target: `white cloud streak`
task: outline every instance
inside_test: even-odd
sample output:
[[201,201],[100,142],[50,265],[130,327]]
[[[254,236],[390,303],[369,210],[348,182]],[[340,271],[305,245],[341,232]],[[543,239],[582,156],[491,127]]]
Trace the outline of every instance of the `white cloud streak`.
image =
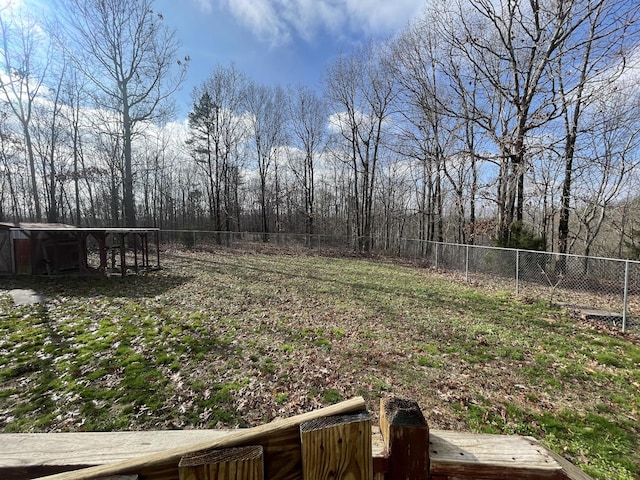
[[213,0],[193,0],[201,12],[205,14],[209,14],[213,12],[214,7]]
[[319,32],[327,32],[338,36],[361,35],[367,36],[389,35],[404,27],[408,21],[416,16],[424,6],[424,0],[396,0],[392,2],[388,0],[219,0],[222,7],[226,9],[258,37],[274,46],[290,43],[295,36],[311,42]]
[[277,5],[281,1],[259,0],[223,0],[226,8],[242,23],[246,25],[256,36],[273,44],[288,43],[290,36],[290,32],[285,19],[281,14]]

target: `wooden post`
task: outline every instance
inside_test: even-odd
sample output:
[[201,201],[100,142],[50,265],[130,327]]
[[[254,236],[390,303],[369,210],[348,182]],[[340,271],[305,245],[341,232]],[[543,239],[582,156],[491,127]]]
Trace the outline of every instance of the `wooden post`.
[[123,278],[126,274],[126,252],[125,233],[121,233],[119,234],[120,246],[120,257],[121,275]]
[[301,424],[300,431],[302,454],[302,479],[307,480],[334,480],[338,479],[361,480],[369,480],[373,478],[371,416],[367,411],[362,413],[321,418]]
[[155,237],[157,264],[156,263],[157,268],[160,268],[160,246],[159,248],[160,242],[160,233],[159,228],[157,231],[156,229]]
[[381,398],[380,419],[380,430],[386,445],[388,456],[388,465],[387,480],[429,480],[429,431],[427,423],[416,401],[395,397]]
[[82,273],[86,273],[88,270],[88,264],[86,242],[87,238],[87,234],[83,232],[76,232],[75,235],[78,252],[79,270]]
[[108,261],[107,251],[106,236],[107,235],[103,232],[98,233],[94,233],[94,237],[97,241],[99,246],[99,254],[100,260],[99,271],[104,275],[107,273]]
[[138,234],[134,231],[132,235],[133,239],[133,243],[134,261],[134,269],[137,274],[138,271],[138,245],[137,238]]
[[147,271],[151,270],[150,269],[149,253],[148,244],[148,234],[146,231],[141,238],[142,242],[143,259],[143,263],[146,270]]
[[183,456],[178,465],[179,480],[207,480],[211,479],[222,480],[263,480],[264,476],[263,457],[263,449],[260,445],[192,453]]

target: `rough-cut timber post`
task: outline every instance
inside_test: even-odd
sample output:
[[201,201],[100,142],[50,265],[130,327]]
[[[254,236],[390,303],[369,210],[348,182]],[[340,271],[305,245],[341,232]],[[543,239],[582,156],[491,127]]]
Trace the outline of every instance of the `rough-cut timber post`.
[[429,430],[425,419],[416,401],[395,397],[381,398],[380,419],[380,429],[388,452],[388,463],[387,480],[427,480],[429,476]]
[[99,246],[100,265],[99,268],[100,273],[105,274],[107,270],[108,264],[107,250],[106,239],[106,235],[103,233],[95,235],[97,239]]
[[178,466],[179,480],[207,480],[211,479],[222,480],[264,480],[263,451],[262,446],[249,446],[187,454],[182,457]]
[[371,480],[373,476],[371,415],[367,412],[356,414],[321,418],[301,424],[300,431],[302,454],[302,479],[307,480],[333,480],[338,479],[361,480]]
[[125,236],[124,232],[119,234],[120,244],[120,252],[121,272],[121,276],[124,277],[126,276],[126,247]]

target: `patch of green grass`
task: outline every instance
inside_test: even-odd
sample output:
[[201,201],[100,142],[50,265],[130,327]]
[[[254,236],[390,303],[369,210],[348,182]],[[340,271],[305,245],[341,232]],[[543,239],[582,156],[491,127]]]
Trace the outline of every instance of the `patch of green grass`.
[[267,357],[261,362],[259,367],[261,372],[265,374],[271,375],[275,373],[277,369],[277,367],[273,360],[271,358]]
[[443,363],[440,359],[429,356],[419,356],[417,360],[418,365],[420,366],[432,368],[437,368],[441,367]]
[[330,349],[331,345],[331,341],[329,339],[325,338],[319,338],[313,342],[314,345],[318,347],[323,347],[326,349]]
[[580,414],[572,411],[563,411],[556,415],[544,414],[538,418],[539,426],[545,434],[544,442],[552,448],[563,451],[566,456],[575,460],[582,456],[590,460],[584,468],[587,473],[598,478],[627,478],[631,479],[640,474],[640,469],[633,459],[637,454],[637,447],[636,438],[633,432],[634,426],[630,421],[612,421],[599,414],[593,413]]
[[520,361],[524,360],[525,354],[521,348],[510,346],[504,345],[506,346],[498,346],[495,351],[496,357],[507,360],[511,360]]
[[345,330],[343,328],[335,327],[331,329],[331,334],[336,340],[340,340],[344,338],[346,334]]
[[426,354],[433,355],[437,355],[439,352],[439,348],[437,344],[427,344],[422,347],[422,349]]
[[322,394],[322,400],[326,403],[330,404],[334,404],[339,402],[344,399],[343,398],[341,394],[337,391],[332,389],[331,389],[324,391]]
[[608,366],[617,367],[623,367],[625,364],[624,358],[619,355],[615,353],[607,352],[602,352],[597,354],[595,358],[600,364]]

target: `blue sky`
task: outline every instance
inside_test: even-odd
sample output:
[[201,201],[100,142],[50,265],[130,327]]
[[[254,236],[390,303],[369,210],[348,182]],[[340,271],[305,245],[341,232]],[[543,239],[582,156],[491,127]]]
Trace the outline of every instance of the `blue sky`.
[[[427,0],[154,0],[155,10],[162,13],[167,26],[176,30],[177,37],[182,44],[181,56],[188,55],[191,59],[186,81],[175,98],[180,118],[185,119],[192,106],[191,91],[206,79],[217,65],[228,66],[232,63],[252,80],[269,85],[279,84],[283,86],[301,84],[320,89],[322,76],[326,66],[336,54],[348,52],[369,39],[385,39],[405,28],[410,20],[420,14]],[[50,13],[51,0],[0,0],[0,12],[22,8],[37,18],[40,13]]]
[[228,66],[232,63],[253,80],[270,85],[292,85],[303,84],[319,89],[324,68],[337,53],[346,52],[369,38],[379,39],[389,37],[404,28],[410,20],[421,12],[425,0],[156,0],[156,9],[163,13],[166,24],[175,29],[182,46],[182,55],[190,55],[191,63],[186,81],[176,100],[180,115],[185,117],[191,106],[191,90],[206,79],[216,65]]

